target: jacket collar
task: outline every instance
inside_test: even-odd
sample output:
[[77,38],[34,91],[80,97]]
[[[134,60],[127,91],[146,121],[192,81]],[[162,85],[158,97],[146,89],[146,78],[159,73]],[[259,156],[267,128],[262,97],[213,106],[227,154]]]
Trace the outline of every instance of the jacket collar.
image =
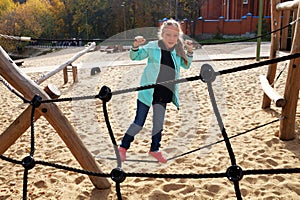
[[171,48],[167,48],[162,40],[159,40],[158,43],[158,45],[161,49],[172,52],[175,48],[175,46]]

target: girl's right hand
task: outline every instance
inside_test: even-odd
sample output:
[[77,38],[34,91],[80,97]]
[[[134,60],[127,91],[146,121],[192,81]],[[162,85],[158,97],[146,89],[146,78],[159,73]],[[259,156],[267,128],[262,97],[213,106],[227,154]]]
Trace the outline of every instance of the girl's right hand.
[[137,36],[134,38],[133,47],[135,48],[139,47],[139,46],[144,44],[146,41],[146,39],[142,36]]

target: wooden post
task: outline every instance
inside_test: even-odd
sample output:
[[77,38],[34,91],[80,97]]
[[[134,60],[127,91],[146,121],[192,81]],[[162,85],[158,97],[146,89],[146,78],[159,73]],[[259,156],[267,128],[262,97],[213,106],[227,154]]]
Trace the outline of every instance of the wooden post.
[[72,70],[73,80],[74,83],[78,82],[78,75],[77,66],[72,66]]
[[[261,35],[262,29],[262,23],[263,7],[263,0],[259,0],[259,15],[258,24],[257,35]],[[260,57],[261,43],[261,37],[259,37],[258,39],[257,37],[257,41],[256,56],[256,61],[260,61]]]
[[[280,4],[280,0],[271,0],[271,31],[274,31],[280,28],[281,26],[281,22],[280,18],[281,14],[276,10],[276,6],[279,2]],[[279,46],[280,34],[280,33],[278,30],[276,33],[272,33],[271,38],[270,57],[270,59],[272,59],[276,58],[276,54]],[[267,80],[269,81],[270,85],[272,85],[274,81],[276,75],[277,63],[273,64],[268,65]],[[263,98],[262,108],[265,109],[270,107],[271,103],[271,99],[264,93]]]
[[[78,82],[78,77],[77,66],[73,66],[72,64],[68,66],[67,66],[63,69],[63,73],[64,83],[65,85],[68,81],[68,72],[72,72],[73,81],[74,83]],[[71,69],[67,68],[70,66],[71,66]]]
[[[70,150],[79,163],[83,169],[96,172],[101,172],[98,164],[91,154],[86,148],[77,133],[68,120],[59,109],[56,104],[52,103],[48,103],[46,104],[42,104],[37,110],[37,115],[38,117],[42,115],[45,117],[54,128]],[[50,99],[48,95],[44,91],[40,89],[36,83],[31,80],[24,74],[23,74],[13,62],[5,51],[0,46],[0,75],[11,85],[18,91],[24,95],[24,97],[31,100],[36,94],[42,97],[42,99]],[[30,108],[27,108],[23,113],[1,136],[1,141],[5,141],[10,136],[13,138],[7,143],[9,144],[23,133],[21,132],[25,130],[30,126],[30,121],[29,112]],[[110,184],[106,178],[91,176],[89,177],[96,188],[101,189],[106,189],[110,187]],[[8,147],[1,143],[0,148],[2,154]]]
[[64,83],[65,85],[68,81],[68,70],[66,66],[63,70],[63,75]]
[[[280,130],[279,135],[280,139],[287,140],[292,140],[295,136],[295,122],[297,106],[300,84],[300,58],[290,60],[288,74],[286,83],[284,97],[287,101],[285,106],[282,108],[282,112],[281,114],[284,118],[280,122]],[[300,52],[300,24],[298,20],[295,24],[295,30],[291,50],[291,54]],[[300,18],[300,0],[298,6],[297,18]]]

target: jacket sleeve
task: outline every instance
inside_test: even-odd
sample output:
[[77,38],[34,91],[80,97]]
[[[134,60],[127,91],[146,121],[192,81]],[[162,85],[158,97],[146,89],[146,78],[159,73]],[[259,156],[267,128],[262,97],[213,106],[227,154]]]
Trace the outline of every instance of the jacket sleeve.
[[134,50],[130,49],[130,59],[133,60],[142,60],[147,58],[148,56],[148,54],[147,45],[141,47],[139,47],[138,50]]
[[189,69],[192,62],[193,58],[192,56],[187,56],[188,62],[186,66],[183,59],[181,59],[181,66],[185,69]]

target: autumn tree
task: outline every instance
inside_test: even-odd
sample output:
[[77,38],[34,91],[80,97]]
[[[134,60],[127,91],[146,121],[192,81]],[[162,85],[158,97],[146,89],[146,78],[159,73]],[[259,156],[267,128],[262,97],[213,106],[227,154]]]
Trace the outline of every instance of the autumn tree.
[[1,18],[1,17],[4,13],[9,12],[15,8],[15,4],[14,4],[13,0],[1,0],[0,3],[0,20]]
[[[19,36],[29,36],[33,38],[68,39],[76,38],[87,39],[102,39],[109,38],[123,32],[124,30],[128,31],[144,27],[156,27],[159,20],[166,17],[170,18],[172,14],[171,2],[174,8],[174,2],[177,2],[176,11],[180,19],[188,18],[195,21],[199,16],[200,7],[208,0],[171,0],[167,2],[158,0],[147,1],[133,0],[33,0],[21,1],[24,3],[19,3],[19,1],[9,0],[0,0],[0,33]],[[133,31],[131,35],[129,34],[127,39],[130,39],[133,35],[138,33]]]

